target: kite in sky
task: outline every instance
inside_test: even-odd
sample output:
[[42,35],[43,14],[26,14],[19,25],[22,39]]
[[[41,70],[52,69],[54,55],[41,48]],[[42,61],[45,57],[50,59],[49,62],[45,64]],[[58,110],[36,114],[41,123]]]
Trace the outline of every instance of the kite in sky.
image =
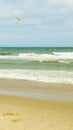
[[21,19],[20,18],[16,18],[16,24],[21,24]]

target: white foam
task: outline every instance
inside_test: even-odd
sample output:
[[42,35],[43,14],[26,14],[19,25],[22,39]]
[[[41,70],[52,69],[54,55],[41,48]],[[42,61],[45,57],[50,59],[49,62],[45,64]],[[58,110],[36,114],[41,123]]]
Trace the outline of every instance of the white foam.
[[67,64],[72,63],[70,61],[66,61],[65,59],[64,61],[62,60],[57,61],[60,63],[64,63]]
[[19,59],[25,60],[38,61],[51,61],[64,60],[73,60],[73,52],[53,52],[53,54],[47,54],[43,53],[45,54],[30,53],[20,53],[17,55],[0,55],[0,59],[11,59],[9,60],[16,59],[14,60]]
[[52,71],[54,70],[50,71],[47,71],[43,70],[45,71],[41,70],[0,70],[0,78],[6,78],[21,79],[28,80],[41,81],[45,82],[58,83],[66,83],[73,84],[73,72],[71,71],[67,72],[69,71]]

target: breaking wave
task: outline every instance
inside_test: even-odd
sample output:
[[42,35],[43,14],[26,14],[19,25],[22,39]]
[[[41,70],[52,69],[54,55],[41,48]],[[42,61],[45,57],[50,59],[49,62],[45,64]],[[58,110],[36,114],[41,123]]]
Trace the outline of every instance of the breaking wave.
[[29,80],[40,81],[54,83],[66,83],[73,84],[73,72],[71,71],[58,71],[52,70],[48,71],[44,70],[45,71],[41,70],[23,70],[19,69],[21,70],[17,69],[19,70],[15,69],[11,69],[13,70],[0,70],[0,78],[5,78],[18,79]]
[[16,60],[17,59],[21,60],[25,60],[38,61],[40,62],[45,61],[59,61],[63,63],[64,59],[66,62],[64,63],[66,63],[70,62],[66,60],[72,60],[73,62],[73,52],[53,52],[52,54],[44,53],[45,54],[31,53],[20,53],[16,55],[3,55],[5,54],[1,55],[0,54],[0,59],[6,59],[13,60],[11,59]]

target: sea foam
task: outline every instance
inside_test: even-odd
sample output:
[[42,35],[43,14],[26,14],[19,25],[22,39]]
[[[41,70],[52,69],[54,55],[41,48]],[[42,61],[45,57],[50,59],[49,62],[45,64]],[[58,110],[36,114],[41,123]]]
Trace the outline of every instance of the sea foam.
[[64,60],[73,60],[73,52],[53,52],[52,54],[44,53],[44,54],[30,53],[20,53],[16,55],[0,55],[0,59],[8,59],[13,60],[11,59],[15,60],[17,59],[21,60],[19,59],[25,60],[38,61],[51,61]]
[[21,70],[13,69],[15,70],[11,69],[13,70],[0,70],[0,78],[5,78],[18,79],[29,80],[40,81],[54,83],[66,83],[73,84],[73,72],[71,71],[59,71],[51,70],[47,71],[43,70]]

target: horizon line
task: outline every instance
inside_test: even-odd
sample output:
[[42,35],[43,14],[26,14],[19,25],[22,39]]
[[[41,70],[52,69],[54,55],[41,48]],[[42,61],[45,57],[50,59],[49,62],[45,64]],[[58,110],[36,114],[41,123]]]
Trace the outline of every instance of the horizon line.
[[50,48],[65,48],[63,47],[67,48],[71,48],[72,47],[73,49],[73,46],[0,46],[0,48],[3,47],[18,47],[16,48],[22,47],[20,48],[24,47],[28,48],[32,47],[30,48],[41,48],[39,47],[45,48],[49,47]]

